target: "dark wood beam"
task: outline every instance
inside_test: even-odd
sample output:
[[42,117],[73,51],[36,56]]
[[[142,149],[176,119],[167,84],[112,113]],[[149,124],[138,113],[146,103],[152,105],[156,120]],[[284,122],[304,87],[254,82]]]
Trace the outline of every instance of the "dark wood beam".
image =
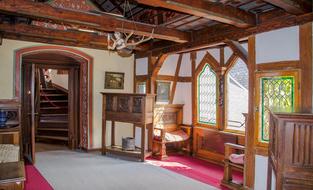
[[225,43],[231,48],[235,55],[236,55],[242,59],[247,65],[248,63],[248,53],[246,49],[244,49],[244,47],[237,41],[230,40],[226,40]]
[[222,4],[223,3],[215,3],[207,1],[199,0],[137,0],[137,2],[143,4],[151,6],[166,8],[172,10],[200,17],[206,18],[220,22],[233,25],[242,28],[250,26],[255,25],[255,20],[256,20],[254,15],[237,8]]
[[313,13],[307,13],[299,16],[289,15],[284,15],[277,18],[273,16],[277,12],[273,12],[272,17],[267,15],[267,19],[259,18],[263,21],[259,25],[245,29],[241,29],[231,26],[224,25],[216,26],[211,27],[200,31],[196,31],[193,35],[194,41],[181,44],[174,44],[163,47],[158,48],[150,51],[153,55],[168,54],[188,52],[207,48],[214,44],[221,43],[227,39],[232,40],[237,40],[245,38],[252,35],[269,31],[292,26],[299,25],[313,21]]
[[28,41],[46,43],[52,44],[72,46],[85,47],[99,49],[107,49],[107,38],[104,36],[98,36],[100,35],[84,32],[55,30],[32,25],[22,24],[0,24],[0,32],[3,32],[4,38],[15,39],[24,41]]
[[[286,12],[297,15],[302,14],[308,11],[309,11],[310,8],[312,12],[312,1],[311,0],[310,0],[305,4],[300,2],[302,1],[298,0],[262,0],[264,1],[271,4],[281,8],[285,10]],[[309,3],[310,1],[311,1],[311,3]]]
[[20,15],[25,16],[29,18],[42,20],[55,22],[56,23],[73,25],[85,28],[97,30],[110,32],[117,31],[128,33],[134,32],[134,34],[139,35],[146,36],[150,36],[153,30],[154,30],[153,38],[155,38],[172,41],[179,42],[186,42],[190,40],[190,34],[188,33],[177,30],[164,27],[140,23],[135,24],[131,21],[119,17],[106,14],[101,14],[78,12],[76,11],[58,8],[53,7],[47,4],[22,0],[0,0],[0,12],[7,14]]

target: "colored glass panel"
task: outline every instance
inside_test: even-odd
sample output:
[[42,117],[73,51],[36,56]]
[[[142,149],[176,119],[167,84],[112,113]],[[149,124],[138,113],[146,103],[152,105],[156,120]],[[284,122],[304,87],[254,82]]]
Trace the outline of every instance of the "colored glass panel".
[[287,76],[285,77],[274,77],[266,78],[268,77],[261,78],[261,110],[262,108],[261,117],[261,142],[269,142],[269,111],[278,112],[294,112],[294,77]]
[[197,80],[198,86],[198,122],[201,123],[216,125],[216,115],[217,109],[216,111],[217,98],[216,94],[217,82],[216,75],[209,65],[207,64],[203,69],[199,75]]

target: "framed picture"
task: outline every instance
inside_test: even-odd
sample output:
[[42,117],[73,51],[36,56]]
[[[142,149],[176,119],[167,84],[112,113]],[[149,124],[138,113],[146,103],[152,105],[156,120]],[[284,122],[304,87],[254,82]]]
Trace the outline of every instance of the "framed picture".
[[171,86],[171,82],[169,82],[157,81],[157,96],[156,101],[161,103],[165,103],[169,102],[170,90]]
[[124,73],[112,72],[105,72],[105,89],[124,89]]

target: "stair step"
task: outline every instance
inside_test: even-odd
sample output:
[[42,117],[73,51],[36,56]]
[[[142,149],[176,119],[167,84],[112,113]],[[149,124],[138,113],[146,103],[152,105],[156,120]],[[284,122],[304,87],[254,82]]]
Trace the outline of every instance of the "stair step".
[[56,103],[65,103],[69,101],[67,100],[41,100],[40,103],[47,103],[51,102]]
[[68,141],[68,137],[53,136],[45,135],[36,135],[36,138],[44,139],[59,140],[64,141]]
[[50,97],[63,96],[67,96],[67,94],[41,94],[39,95],[43,97],[44,96]]
[[37,130],[46,131],[68,131],[68,129],[66,128],[57,128],[53,127],[55,128],[49,127],[38,127]]
[[41,107],[40,109],[48,110],[55,109],[66,109],[69,107],[65,106],[61,106],[57,107]]
[[43,123],[48,123],[63,124],[68,123],[68,121],[66,120],[53,120],[49,119],[51,120],[45,119],[40,119],[40,123],[45,124]]
[[41,117],[68,117],[68,114],[53,114],[55,113],[48,114],[50,113],[46,113],[44,114],[40,114]]
[[48,91],[53,90],[57,90],[54,88],[41,88],[41,90],[46,90]]

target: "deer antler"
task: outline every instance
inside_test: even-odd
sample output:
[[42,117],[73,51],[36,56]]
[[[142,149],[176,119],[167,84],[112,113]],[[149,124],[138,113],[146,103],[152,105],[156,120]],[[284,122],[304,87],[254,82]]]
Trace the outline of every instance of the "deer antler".
[[[140,44],[150,40],[153,39],[154,30],[153,28],[151,35],[147,38],[144,36],[137,42],[128,43],[128,37],[126,40],[126,45],[127,47],[132,46],[136,46]],[[133,33],[132,31],[131,36]]]

